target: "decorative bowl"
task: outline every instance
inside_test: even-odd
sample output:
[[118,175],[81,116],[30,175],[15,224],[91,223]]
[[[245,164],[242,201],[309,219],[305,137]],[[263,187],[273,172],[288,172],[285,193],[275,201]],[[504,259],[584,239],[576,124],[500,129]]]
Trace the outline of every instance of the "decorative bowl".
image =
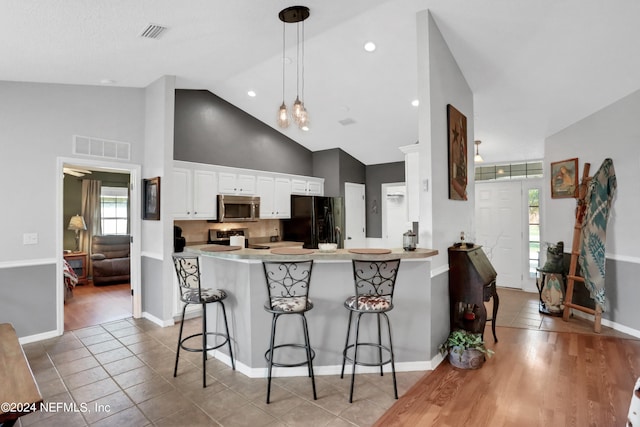
[[335,243],[318,243],[318,248],[320,252],[328,252],[326,253],[335,252],[337,249],[337,244]]

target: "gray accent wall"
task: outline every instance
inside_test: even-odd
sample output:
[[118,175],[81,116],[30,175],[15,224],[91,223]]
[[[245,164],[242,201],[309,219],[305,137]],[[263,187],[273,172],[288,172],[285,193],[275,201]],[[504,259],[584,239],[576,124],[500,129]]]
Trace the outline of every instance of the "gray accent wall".
[[0,284],[3,290],[0,294],[0,323],[11,323],[15,329],[18,337],[22,337],[39,334],[56,330],[56,264],[52,264],[0,269]]
[[175,91],[174,159],[179,160],[275,172],[312,176],[312,155],[310,151],[278,131],[210,92],[205,90],[181,90]]
[[[381,210],[383,202],[381,192],[381,185],[385,183],[405,182],[405,167],[404,162],[395,162],[386,164],[370,165],[366,166],[366,235],[370,238],[382,238],[382,227]],[[373,206],[377,207],[374,212]]]
[[[169,297],[163,293],[163,261],[143,255],[141,258],[141,275],[143,279],[141,288],[142,296],[142,312],[150,314],[161,320],[167,320],[164,310],[165,301]],[[172,263],[171,259],[166,262]],[[177,286],[175,290],[177,293]]]
[[341,149],[337,148],[333,149],[317,151],[313,153],[313,166],[314,176],[325,178],[325,196],[336,197],[344,197],[345,193],[344,185],[346,182],[364,184],[366,180],[366,169],[365,165]]
[[431,340],[430,357],[432,358],[438,354],[439,350],[438,348],[439,344],[444,342],[449,334],[450,330],[449,295],[449,287],[448,270],[442,273],[431,277],[430,292],[431,290],[431,306],[424,309],[431,310]]

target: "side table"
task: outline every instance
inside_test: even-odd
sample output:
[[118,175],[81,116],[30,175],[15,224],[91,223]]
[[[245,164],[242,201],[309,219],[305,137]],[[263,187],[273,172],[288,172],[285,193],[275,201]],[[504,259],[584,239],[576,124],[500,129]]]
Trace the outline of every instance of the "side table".
[[87,268],[88,254],[84,252],[72,252],[70,253],[64,253],[64,258],[75,272],[78,278],[78,285],[87,285]]

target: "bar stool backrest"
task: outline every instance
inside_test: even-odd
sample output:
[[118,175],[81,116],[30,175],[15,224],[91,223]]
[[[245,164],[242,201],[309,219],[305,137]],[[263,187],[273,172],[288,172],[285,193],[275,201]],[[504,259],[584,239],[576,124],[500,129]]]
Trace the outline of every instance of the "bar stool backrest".
[[394,259],[392,260],[353,260],[353,270],[356,296],[376,296],[388,298],[389,302],[392,301],[397,273],[400,263],[400,259]]
[[181,294],[181,299],[184,300],[188,296],[188,300],[193,300],[194,294],[197,294],[197,298],[200,299],[201,295],[199,260],[197,256],[178,256],[174,255],[173,258],[175,270],[177,275]]
[[301,261],[263,262],[268,295],[268,302],[270,310],[287,311],[303,311],[308,305],[308,298],[313,261],[312,259],[307,261]]

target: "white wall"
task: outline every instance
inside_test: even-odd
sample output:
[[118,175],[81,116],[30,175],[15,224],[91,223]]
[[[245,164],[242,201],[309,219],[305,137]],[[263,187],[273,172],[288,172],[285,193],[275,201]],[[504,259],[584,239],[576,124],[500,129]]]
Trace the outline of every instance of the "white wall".
[[[48,315],[44,321],[38,317],[50,312],[49,306],[55,306],[55,298],[44,297],[39,299],[33,295],[43,295],[42,291],[29,285],[34,282],[27,267],[34,265],[50,265],[52,273],[47,276],[48,283],[38,284],[48,289],[56,289],[55,264],[62,248],[56,247],[56,234],[64,225],[56,222],[56,187],[58,180],[56,173],[58,157],[72,158],[72,139],[74,134],[131,142],[131,163],[142,163],[144,128],[144,93],[141,89],[9,82],[0,82],[0,196],[4,202],[0,222],[0,234],[4,242],[0,247],[0,269],[5,277],[13,277],[11,270],[22,267],[21,282],[0,282],[0,322],[13,322],[19,336],[56,330],[55,316]],[[12,303],[8,295],[18,292],[27,296],[19,313],[10,314],[4,305]],[[38,233],[38,244],[23,245],[23,233]],[[37,331],[29,325],[40,324]]]
[[[638,221],[638,211],[640,207],[640,129],[638,125],[638,118],[640,114],[640,90],[607,107],[546,139],[545,144],[545,167],[548,171],[551,162],[577,157],[579,161],[580,175],[586,162],[591,164],[591,176],[597,171],[605,158],[612,158],[617,178],[618,185],[610,216],[607,232],[607,255],[640,258],[640,246],[637,241],[640,234],[640,221]],[[550,241],[563,240],[571,243],[574,219],[575,199],[550,199],[549,186],[545,186],[545,217],[551,220],[546,225],[546,239]]]
[[[585,161],[591,164],[590,175],[594,175],[606,157],[613,159],[617,180],[617,190],[613,202],[607,229],[606,256],[606,292],[611,308],[603,314],[603,319],[608,319],[625,328],[632,328],[628,333],[640,335],[640,319],[637,315],[637,303],[640,299],[640,288],[637,284],[637,278],[640,273],[640,246],[638,240],[640,229],[638,214],[640,207],[640,186],[638,179],[640,168],[640,129],[637,124],[640,113],[640,90],[591,115],[546,139],[544,165],[548,172],[551,162],[577,157],[581,175]],[[544,234],[543,239],[547,241],[565,241],[565,248],[571,247],[576,205],[575,199],[551,199],[549,186],[543,186],[545,193],[543,208]]]
[[[451,104],[467,117],[467,151],[468,165],[472,165],[474,132],[473,95],[433,18],[428,11],[418,13],[418,61],[420,110],[419,114],[420,176],[420,246],[437,249],[440,253],[432,260],[432,267],[436,268],[448,265],[447,248],[457,241],[461,230],[474,231],[474,186],[473,179],[469,179],[467,187],[468,201],[449,200],[448,191],[448,141],[447,104]],[[422,184],[425,180],[429,181],[429,189],[425,192]],[[473,177],[473,167],[468,170],[468,176]]]
[[143,314],[163,323],[172,323],[173,301],[172,297],[176,291],[173,284],[173,265],[171,261],[171,254],[173,247],[173,220],[170,214],[171,174],[173,167],[174,111],[175,105],[175,76],[164,76],[154,82],[146,88],[145,135],[145,149],[143,174],[144,178],[161,177],[160,221],[142,220],[143,272],[151,273],[142,276]]
[[[433,18],[427,10],[417,13],[418,61],[419,127],[420,198],[419,223],[419,246],[438,250],[439,254],[431,259],[431,276],[425,283],[430,293],[429,321],[423,325],[428,332],[428,339],[432,346],[429,357],[438,355],[437,344],[445,340],[449,332],[448,262],[447,248],[459,237],[460,230],[473,230],[474,202],[474,186],[472,180],[467,184],[468,201],[454,201],[448,199],[448,145],[447,104],[451,104],[467,117],[467,141],[473,141],[473,95]],[[472,164],[473,147],[468,147],[467,154],[468,164]],[[429,185],[426,192],[422,185],[427,180]]]

